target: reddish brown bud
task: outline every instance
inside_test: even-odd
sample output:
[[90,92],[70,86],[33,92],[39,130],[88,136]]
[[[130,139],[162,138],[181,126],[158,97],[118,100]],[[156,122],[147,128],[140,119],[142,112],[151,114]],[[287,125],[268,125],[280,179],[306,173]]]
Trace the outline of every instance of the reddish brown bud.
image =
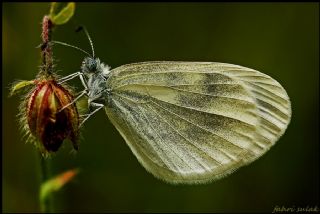
[[48,152],[54,152],[58,150],[64,140],[68,138],[73,142],[74,149],[78,149],[77,143],[79,120],[78,112],[75,104],[70,105],[61,111],[62,108],[72,102],[73,98],[69,90],[65,88],[52,79],[53,80],[46,80],[36,81],[36,86],[28,98],[26,115],[28,124],[31,134],[37,138]]

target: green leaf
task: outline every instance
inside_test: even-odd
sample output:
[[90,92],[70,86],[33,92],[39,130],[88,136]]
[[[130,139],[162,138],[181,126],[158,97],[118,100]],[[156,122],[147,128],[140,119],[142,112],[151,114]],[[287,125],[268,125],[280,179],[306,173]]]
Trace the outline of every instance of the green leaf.
[[52,1],[50,11],[50,15],[49,15],[52,22],[56,25],[60,25],[64,24],[69,21],[72,16],[74,15],[75,7],[75,3],[71,2],[67,3],[53,2]]
[[63,186],[74,178],[74,176],[80,171],[77,169],[72,169],[60,174],[57,176],[48,180],[41,185],[40,192],[40,200],[43,201],[47,199],[49,195],[56,191],[60,190]]
[[22,80],[24,81],[20,81],[16,83],[13,83],[12,87],[11,88],[9,96],[10,96],[14,95],[17,91],[27,86],[35,84],[34,80],[28,81]]

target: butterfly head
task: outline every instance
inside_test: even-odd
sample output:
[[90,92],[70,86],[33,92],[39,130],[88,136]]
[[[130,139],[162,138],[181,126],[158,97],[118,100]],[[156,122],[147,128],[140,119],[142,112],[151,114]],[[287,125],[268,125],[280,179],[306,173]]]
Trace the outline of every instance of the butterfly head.
[[88,75],[89,74],[93,74],[99,72],[99,68],[98,70],[100,64],[100,60],[97,58],[95,59],[91,57],[88,57],[84,58],[84,59],[82,63],[81,69],[83,73]]

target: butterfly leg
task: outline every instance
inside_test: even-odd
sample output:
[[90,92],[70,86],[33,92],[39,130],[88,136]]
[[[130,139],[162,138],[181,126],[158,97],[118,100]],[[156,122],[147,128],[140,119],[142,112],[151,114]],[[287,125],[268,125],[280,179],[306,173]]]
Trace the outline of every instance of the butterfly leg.
[[84,86],[85,90],[88,91],[88,84],[86,79],[84,75],[83,74],[82,72],[79,77],[83,86]]
[[87,90],[83,90],[85,91],[82,91],[80,95],[79,95],[71,102],[61,108],[59,112],[63,111],[63,110],[74,103],[84,95],[87,95],[88,94]]
[[81,72],[77,72],[72,74],[71,74],[60,79],[58,81],[60,84],[64,82],[68,81],[78,76],[79,76],[80,79],[83,86],[84,86],[85,90],[88,90],[87,81],[83,73]]
[[81,73],[83,72],[77,72],[73,73],[64,77],[63,77],[58,80],[58,84],[59,82],[60,84],[64,82],[68,81],[78,76],[84,75]]
[[85,119],[83,120],[79,126],[80,127],[83,125],[86,120],[87,120],[94,114],[102,108],[104,107],[104,105],[99,103],[95,103],[91,102],[90,105],[90,107],[94,107],[97,108],[88,114],[87,115]]
[[62,83],[70,80],[78,76],[79,76],[80,79],[82,84],[83,85],[85,89],[82,91],[80,95],[76,97],[73,101],[66,105],[61,109],[60,109],[59,113],[60,112],[66,108],[74,103],[84,95],[87,95],[88,93],[88,89],[87,82],[82,72],[78,72],[74,73],[60,79],[59,78],[59,83]]

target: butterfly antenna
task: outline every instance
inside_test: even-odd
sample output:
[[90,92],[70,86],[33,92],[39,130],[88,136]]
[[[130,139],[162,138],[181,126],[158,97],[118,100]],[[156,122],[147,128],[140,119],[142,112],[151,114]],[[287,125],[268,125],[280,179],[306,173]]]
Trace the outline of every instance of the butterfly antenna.
[[78,50],[86,54],[91,57],[91,55],[87,52],[80,48],[66,43],[58,41],[51,41],[51,43],[56,44],[57,44],[73,48]]
[[86,35],[87,36],[91,46],[92,52],[93,59],[95,56],[94,49],[92,40],[86,28],[87,27],[82,26],[81,27],[84,31]]

